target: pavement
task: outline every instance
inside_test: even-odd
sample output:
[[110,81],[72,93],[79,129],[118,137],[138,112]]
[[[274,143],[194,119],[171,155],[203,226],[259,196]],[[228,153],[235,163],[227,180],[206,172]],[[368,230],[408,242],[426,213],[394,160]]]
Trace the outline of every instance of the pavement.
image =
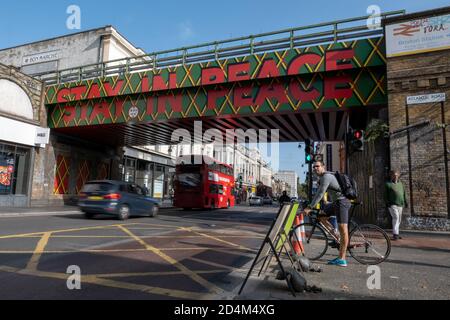
[[[382,300],[450,300],[450,238],[448,233],[441,233],[418,231],[404,231],[402,240],[392,242],[392,251],[388,260],[377,266],[366,266],[360,264],[352,258],[348,258],[348,267],[345,268],[327,265],[327,261],[337,257],[337,251],[333,252],[328,251],[327,255],[319,261],[314,261],[313,265],[321,269],[320,273],[313,272],[303,273],[308,285],[320,287],[323,291],[319,293],[305,292],[296,294],[296,298],[289,292],[286,282],[274,279],[274,272],[260,277],[252,276],[242,295],[236,298],[243,300]],[[368,283],[373,283],[370,277],[379,271],[380,277],[379,288],[369,288]]]

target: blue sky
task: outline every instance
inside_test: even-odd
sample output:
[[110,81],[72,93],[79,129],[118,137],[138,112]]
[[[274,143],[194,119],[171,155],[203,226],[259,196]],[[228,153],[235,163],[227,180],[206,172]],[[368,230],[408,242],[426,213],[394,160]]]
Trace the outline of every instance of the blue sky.
[[[143,1],[131,0],[125,1],[83,0],[17,1],[2,2],[0,14],[0,49],[75,32],[66,28],[66,21],[69,16],[66,12],[69,5],[78,5],[81,10],[81,31],[112,24],[132,43],[147,52],[157,51],[191,45],[306,25],[366,15],[369,5],[378,5],[382,12],[405,9],[408,13],[450,5],[448,0],[398,0],[394,1],[356,0],[327,1],[323,0],[306,1],[296,0],[273,1],[263,0],[247,1],[243,0],[211,1]],[[304,156],[297,143],[281,145],[281,169],[295,170],[304,178],[304,170],[301,166]]]

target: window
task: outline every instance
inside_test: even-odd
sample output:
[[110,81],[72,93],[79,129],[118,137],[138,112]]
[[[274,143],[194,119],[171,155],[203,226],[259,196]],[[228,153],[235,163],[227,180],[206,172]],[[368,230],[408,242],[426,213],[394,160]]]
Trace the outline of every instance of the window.
[[129,182],[135,182],[136,166],[136,159],[127,158],[126,156],[125,161],[125,174],[124,181]]
[[143,195],[143,191],[141,187],[137,186],[134,186],[135,190],[135,193],[139,195]]
[[135,185],[130,185],[132,184],[128,185],[128,193],[133,194],[138,194],[137,186]]
[[87,183],[89,184],[85,184],[82,189],[81,192],[111,192],[115,190],[115,186],[113,184],[107,183]]
[[0,195],[27,195],[28,191],[28,186],[30,174],[30,169],[31,165],[30,161],[31,155],[31,151],[29,148],[25,148],[13,145],[0,144]]
[[218,185],[214,184],[211,184],[210,186],[209,193],[212,194],[217,194],[218,192]]

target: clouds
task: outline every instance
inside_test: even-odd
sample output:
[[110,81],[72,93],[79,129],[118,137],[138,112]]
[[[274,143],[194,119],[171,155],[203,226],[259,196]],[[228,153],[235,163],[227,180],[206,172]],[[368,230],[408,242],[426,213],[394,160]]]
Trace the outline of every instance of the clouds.
[[187,20],[188,21],[183,21],[178,24],[178,36],[180,39],[181,40],[190,40],[194,38],[195,34],[194,29],[191,22]]

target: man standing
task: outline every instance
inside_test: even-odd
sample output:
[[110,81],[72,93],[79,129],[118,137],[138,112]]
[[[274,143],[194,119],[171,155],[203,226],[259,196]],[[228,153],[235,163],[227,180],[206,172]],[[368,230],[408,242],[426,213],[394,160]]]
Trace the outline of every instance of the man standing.
[[399,181],[400,173],[398,170],[392,170],[390,173],[390,177],[391,181],[388,181],[385,186],[385,201],[389,211],[392,217],[393,235],[393,240],[401,239],[399,232],[402,216],[403,208],[407,206],[405,190],[403,184]]
[[343,267],[347,266],[346,256],[349,239],[348,229],[349,215],[349,210],[351,206],[351,202],[343,195],[339,183],[334,174],[326,171],[324,163],[321,161],[316,161],[313,165],[313,170],[320,178],[320,186],[312,202],[304,211],[307,216],[314,207],[322,200],[327,191],[331,202],[324,207],[324,212],[328,215],[324,219],[319,217],[322,223],[330,228],[332,233],[334,229],[328,221],[328,217],[336,215],[340,236],[339,257],[328,262],[328,264]]

